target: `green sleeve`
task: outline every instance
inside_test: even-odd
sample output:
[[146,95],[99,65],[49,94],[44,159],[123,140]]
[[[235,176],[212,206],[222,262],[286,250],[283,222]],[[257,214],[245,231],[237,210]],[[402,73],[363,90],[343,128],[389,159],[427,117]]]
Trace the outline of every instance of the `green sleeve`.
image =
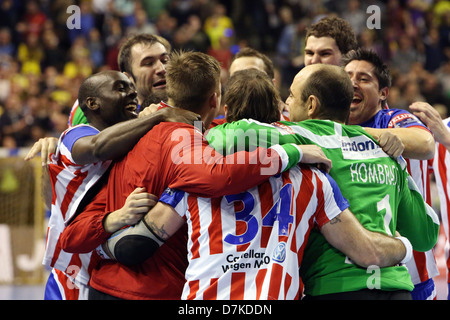
[[[228,123],[210,129],[206,137],[209,144],[217,151],[224,155],[232,154],[238,151],[253,151],[258,147],[269,148],[274,147],[282,158],[284,166],[283,171],[287,170],[295,165],[301,160],[302,154],[300,149],[295,145],[293,140],[280,134],[280,132],[272,127],[262,125],[244,120]],[[278,144],[280,148],[275,148]]]
[[435,212],[424,200],[411,176],[407,174],[404,191],[400,200],[397,224],[397,231],[403,236],[409,239],[412,245],[414,250],[421,252],[427,251],[433,248],[436,244],[439,232],[439,218]]
[[[286,166],[282,169],[282,173],[283,172],[291,168],[296,165],[301,161],[302,155],[301,151],[300,150],[296,145],[292,144],[285,144],[281,145],[273,145],[272,148],[275,148],[282,158],[283,160],[283,166],[285,165]],[[279,148],[280,148],[284,150],[280,152]]]
[[73,126],[81,124],[89,124],[86,117],[83,112],[79,106],[80,105],[75,105],[71,111],[69,119],[69,126]]

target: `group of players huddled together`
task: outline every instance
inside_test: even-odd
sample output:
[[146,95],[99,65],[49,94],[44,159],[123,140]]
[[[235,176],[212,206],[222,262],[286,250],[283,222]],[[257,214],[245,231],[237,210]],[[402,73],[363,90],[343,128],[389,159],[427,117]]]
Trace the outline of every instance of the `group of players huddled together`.
[[440,118],[428,103],[417,102],[410,106],[410,111],[390,108],[386,103],[391,80],[388,68],[375,52],[357,47],[356,37],[347,21],[327,16],[309,27],[306,36],[304,66],[293,79],[287,100],[283,102],[276,86],[273,65],[267,56],[251,48],[243,48],[236,54],[229,70],[230,77],[222,89],[220,63],[205,53],[190,51],[172,52],[170,44],[160,36],[145,34],[131,36],[121,47],[118,60],[120,71],[104,71],[92,75],[83,82],[71,113],[68,127],[59,138],[45,138],[36,142],[27,157],[31,158],[40,153],[48,169],[52,197],[44,264],[52,270],[45,289],[45,300],[182,299],[229,300],[290,299],[318,300],[351,299],[417,300],[437,299],[433,277],[439,275],[433,250],[438,238],[440,219],[430,205],[429,162],[432,158],[438,169],[439,161],[435,148],[447,134]]

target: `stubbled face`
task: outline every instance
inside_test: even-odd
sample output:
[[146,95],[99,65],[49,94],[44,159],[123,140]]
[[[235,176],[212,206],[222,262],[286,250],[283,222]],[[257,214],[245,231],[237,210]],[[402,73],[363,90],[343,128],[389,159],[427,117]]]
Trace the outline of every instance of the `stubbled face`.
[[164,46],[161,43],[157,42],[151,45],[140,43],[133,46],[131,50],[131,68],[133,75],[133,81],[138,93],[139,102],[142,103],[145,97],[149,95],[155,95],[164,100],[166,99],[166,81],[165,77],[166,73],[166,65],[169,60],[169,54]]
[[306,43],[304,53],[305,51],[305,55],[304,62],[306,66],[320,63],[325,64],[336,65],[340,65],[342,54],[337,45],[335,40],[330,37],[321,37],[309,36]]
[[353,85],[354,91],[354,96],[351,104],[350,111],[349,124],[360,124],[372,118],[382,107],[382,101],[387,98],[388,90],[387,88],[379,88],[379,83],[377,78],[374,73],[374,67],[370,62],[359,60],[354,60],[347,64],[344,69],[349,75]]
[[137,104],[138,106],[137,93],[133,83],[123,74],[119,72],[114,72],[103,76],[97,90],[98,94],[96,100],[100,106],[101,117],[105,123],[112,125],[124,121],[136,118],[137,116]]

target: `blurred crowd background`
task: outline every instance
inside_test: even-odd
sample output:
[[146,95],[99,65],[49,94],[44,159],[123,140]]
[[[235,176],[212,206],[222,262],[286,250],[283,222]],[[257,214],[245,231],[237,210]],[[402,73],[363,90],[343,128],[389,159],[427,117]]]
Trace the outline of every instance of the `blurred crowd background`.
[[[409,104],[415,101],[426,101],[435,107],[445,118],[450,107],[450,1],[438,0],[395,0],[375,1],[353,0],[332,1],[302,0],[143,0],[139,1],[121,0],[27,0],[1,0],[0,11],[0,147],[11,148],[31,146],[38,138],[45,136],[57,136],[66,128],[69,112],[76,98],[80,82],[91,74],[104,69],[118,69],[117,60],[118,49],[127,35],[140,32],[158,34],[169,40],[174,49],[189,49],[210,53],[221,62],[226,80],[228,67],[234,54],[242,47],[250,46],[268,55],[274,61],[282,97],[286,98],[288,89],[293,77],[302,67],[306,28],[326,15],[336,15],[349,21],[357,35],[360,46],[373,49],[380,54],[391,69],[393,80],[388,102],[391,107],[407,109]],[[380,29],[368,29],[366,20],[373,14],[366,12],[368,5],[378,5],[381,13]],[[70,5],[79,5],[81,29],[69,29],[66,23],[72,12],[66,12]]]

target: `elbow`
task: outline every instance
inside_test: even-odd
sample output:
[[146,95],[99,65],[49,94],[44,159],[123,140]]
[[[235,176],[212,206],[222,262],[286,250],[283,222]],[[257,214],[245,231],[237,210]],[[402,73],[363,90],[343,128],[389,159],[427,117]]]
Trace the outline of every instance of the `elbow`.
[[421,147],[416,147],[412,148],[411,152],[406,152],[406,149],[404,156],[407,158],[415,159],[420,160],[429,160],[433,158],[434,158],[435,152],[435,141],[432,135],[431,134],[427,134],[427,135],[422,138],[424,139],[420,139],[421,142],[416,144],[416,145]]
[[426,238],[428,239],[423,239],[423,241],[411,241],[412,246],[415,251],[420,252],[426,252],[434,248],[437,242],[438,238],[438,234],[431,234]]
[[428,138],[424,145],[426,146],[424,153],[424,159],[422,160],[428,160],[434,158],[435,152],[435,142],[433,136],[430,135],[429,140]]
[[96,249],[100,243],[93,242],[86,238],[86,234],[79,234],[79,232],[70,230],[66,228],[60,236],[59,241],[60,241],[61,249],[68,253],[79,254],[84,254],[89,253]]
[[73,241],[74,237],[71,236],[65,232],[63,232],[60,237],[60,242],[62,250],[69,253],[88,253],[86,252],[81,252],[84,250],[80,250],[80,249],[77,244]]

